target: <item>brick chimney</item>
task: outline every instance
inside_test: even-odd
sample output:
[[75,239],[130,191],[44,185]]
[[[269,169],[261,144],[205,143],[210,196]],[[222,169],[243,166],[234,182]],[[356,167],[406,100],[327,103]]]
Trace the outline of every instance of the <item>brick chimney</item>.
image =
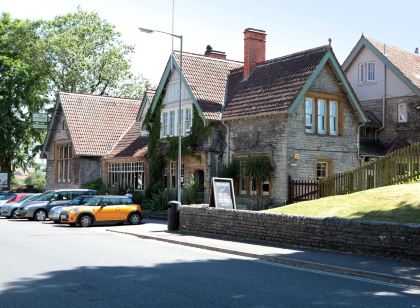
[[213,50],[213,48],[209,45],[207,45],[206,50],[204,55],[208,57],[219,59],[226,59],[226,54],[225,52]]
[[248,78],[249,75],[256,66],[257,63],[265,61],[266,31],[251,28],[247,28],[244,32],[244,79]]

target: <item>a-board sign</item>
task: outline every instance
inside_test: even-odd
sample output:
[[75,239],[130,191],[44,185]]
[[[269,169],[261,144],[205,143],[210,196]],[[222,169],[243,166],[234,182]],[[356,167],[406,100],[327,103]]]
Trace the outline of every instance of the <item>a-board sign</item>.
[[213,207],[225,209],[236,209],[236,206],[234,190],[233,180],[229,178],[217,178],[213,177],[212,180],[212,184],[210,194],[210,206]]
[[8,187],[8,173],[0,173],[0,188]]
[[48,121],[48,117],[47,113],[33,113],[32,116],[32,121],[35,122],[47,123]]

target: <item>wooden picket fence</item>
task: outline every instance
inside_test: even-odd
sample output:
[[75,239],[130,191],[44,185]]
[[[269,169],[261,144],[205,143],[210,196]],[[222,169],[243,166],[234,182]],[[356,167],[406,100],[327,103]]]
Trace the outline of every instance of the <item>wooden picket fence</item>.
[[420,143],[416,143],[396,151],[379,159],[364,164],[353,170],[333,175],[319,180],[318,194],[318,198],[330,196],[346,194],[384,186],[412,182],[410,181],[420,180]]

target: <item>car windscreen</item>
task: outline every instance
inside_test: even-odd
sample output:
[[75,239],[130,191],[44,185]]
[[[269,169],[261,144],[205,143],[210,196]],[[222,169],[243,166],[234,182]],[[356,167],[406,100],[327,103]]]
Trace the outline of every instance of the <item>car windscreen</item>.
[[0,195],[0,200],[7,200],[13,197],[15,195],[13,194],[3,194],[5,195]]
[[35,200],[38,201],[50,201],[50,199],[52,199],[55,195],[55,193],[53,192],[47,192],[43,194],[42,194],[39,199]]
[[35,195],[31,195],[22,202],[20,203],[25,204],[26,204],[33,201],[37,201],[38,199],[42,197],[42,194],[37,194]]
[[90,199],[84,204],[87,206],[98,206],[101,202],[103,198],[99,197],[95,197]]

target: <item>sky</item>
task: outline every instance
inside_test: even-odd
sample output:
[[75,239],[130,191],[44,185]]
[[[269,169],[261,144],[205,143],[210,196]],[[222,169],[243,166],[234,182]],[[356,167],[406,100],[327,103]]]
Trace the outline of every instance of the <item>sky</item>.
[[[211,45],[213,49],[226,52],[229,59],[243,61],[243,30],[249,27],[265,30],[267,34],[266,58],[270,59],[327,44],[331,37],[333,49],[340,62],[343,62],[362,34],[401,48],[411,51],[420,46],[420,20],[417,15],[420,10],[420,1],[412,0],[387,1],[367,0],[327,0],[321,1],[299,0],[289,1],[273,0],[213,0],[209,1],[195,0],[175,0],[174,21],[174,33],[184,37],[184,51],[203,54],[207,45]],[[48,19],[74,11],[80,6],[84,10],[95,11],[103,18],[115,25],[117,30],[121,32],[124,42],[135,46],[135,53],[132,58],[133,72],[149,79],[154,85],[158,84],[171,51],[171,37],[159,34],[145,34],[137,30],[141,27],[170,32],[172,27],[172,0],[53,0],[0,0],[0,12],[10,12],[12,17],[24,19]],[[179,50],[179,40],[174,40],[174,48]]]

